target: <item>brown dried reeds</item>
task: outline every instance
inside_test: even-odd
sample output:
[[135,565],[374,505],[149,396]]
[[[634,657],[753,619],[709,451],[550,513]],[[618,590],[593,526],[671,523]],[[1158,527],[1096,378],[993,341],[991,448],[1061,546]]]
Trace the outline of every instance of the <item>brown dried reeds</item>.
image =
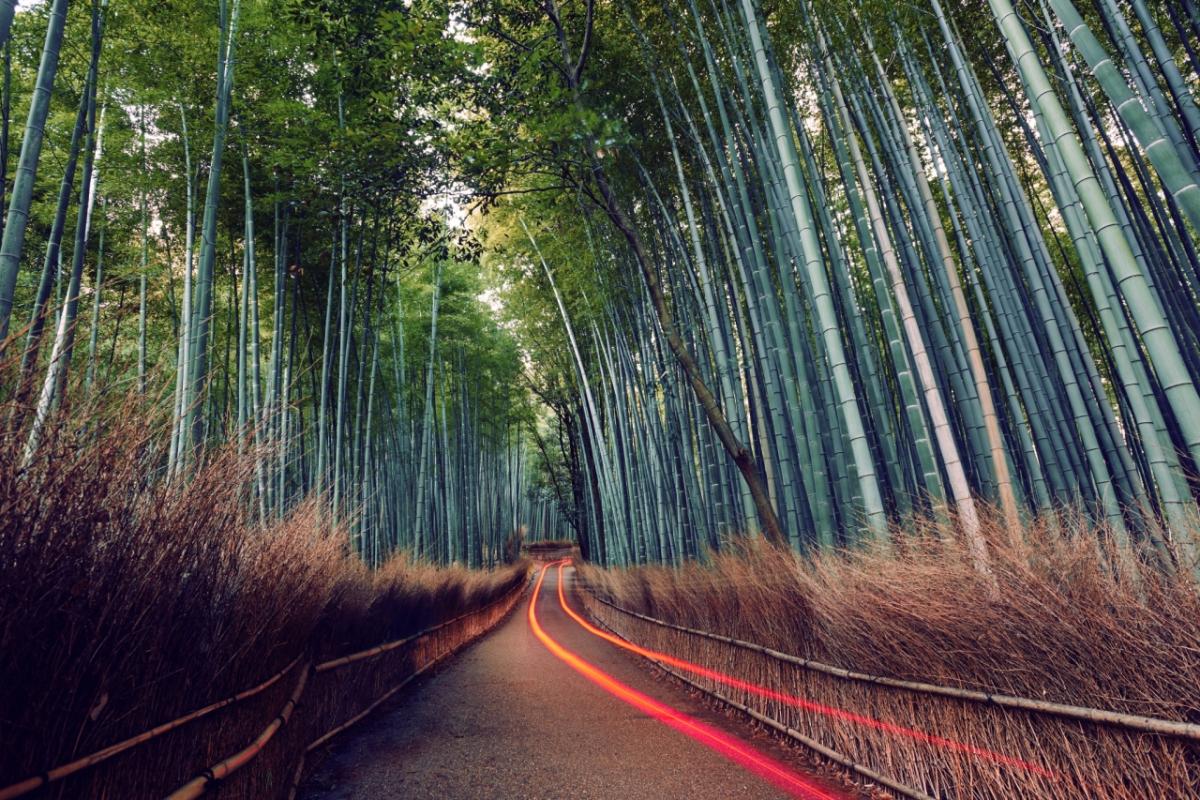
[[[245,746],[276,714],[295,685],[298,672],[314,662],[403,637],[492,602],[519,586],[526,572],[523,564],[487,573],[412,564],[398,557],[374,572],[346,552],[347,532],[333,529],[316,501],[302,504],[284,520],[264,526],[253,519],[246,492],[254,462],[230,450],[213,452],[183,483],[162,481],[162,428],[132,401],[118,405],[101,404],[54,417],[45,428],[34,457],[25,464],[26,428],[20,415],[0,407],[8,426],[0,431],[0,788],[117,742],[259,683],[295,661],[296,665],[264,693],[30,796],[35,797],[159,797],[215,761]],[[395,683],[414,658],[397,656],[345,672],[339,696],[368,700],[371,690]],[[286,792],[288,781],[281,773],[304,748],[288,733],[265,756],[276,773],[257,780],[254,797]],[[304,733],[327,730],[345,719],[307,720]]]
[[[1097,548],[1095,535],[1063,536],[1064,528],[1087,526],[1083,518],[1060,518],[1052,523],[1034,523],[1016,543],[1001,535],[993,518],[993,577],[980,575],[949,533],[930,522],[898,552],[829,553],[808,559],[757,544],[677,569],[650,567],[608,571],[586,566],[580,568],[588,588],[622,606],[669,622],[765,645],[780,651],[869,674],[1189,722],[1200,722],[1200,590],[1187,572],[1171,577],[1147,569],[1136,575]],[[800,699],[800,704],[778,702],[704,679],[703,683],[904,784],[939,798],[1193,798],[1200,792],[1200,747],[1197,742],[836,678],[719,642],[652,625],[589,599],[588,610],[601,621],[637,643]]]

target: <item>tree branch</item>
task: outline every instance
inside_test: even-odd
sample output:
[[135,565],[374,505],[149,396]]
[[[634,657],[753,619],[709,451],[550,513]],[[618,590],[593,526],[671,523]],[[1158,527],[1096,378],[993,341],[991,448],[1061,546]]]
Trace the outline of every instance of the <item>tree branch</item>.
[[574,85],[578,85],[589,54],[591,38],[594,20],[594,0],[586,0],[586,14],[584,31],[578,59],[572,72]]

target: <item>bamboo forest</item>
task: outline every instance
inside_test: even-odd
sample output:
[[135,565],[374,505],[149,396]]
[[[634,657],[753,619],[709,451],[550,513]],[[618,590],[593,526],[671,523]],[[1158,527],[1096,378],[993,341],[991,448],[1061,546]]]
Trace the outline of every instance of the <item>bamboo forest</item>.
[[1194,798],[1200,795],[1200,4],[1182,0],[0,0],[0,800],[12,798],[863,798]]

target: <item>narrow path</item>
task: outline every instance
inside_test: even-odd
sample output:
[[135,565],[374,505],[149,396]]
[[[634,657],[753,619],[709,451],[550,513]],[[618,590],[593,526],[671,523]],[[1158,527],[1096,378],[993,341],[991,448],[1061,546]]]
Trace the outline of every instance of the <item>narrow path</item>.
[[[509,798],[586,798],[622,800],[769,798],[798,797],[820,800],[850,797],[845,791],[807,773],[796,752],[707,707],[673,682],[656,680],[642,661],[587,632],[563,611],[557,591],[557,570],[545,570],[532,614],[526,601],[501,627],[414,686],[386,710],[338,743],[301,792],[302,800]],[[566,570],[567,600],[573,607],[573,570]]]

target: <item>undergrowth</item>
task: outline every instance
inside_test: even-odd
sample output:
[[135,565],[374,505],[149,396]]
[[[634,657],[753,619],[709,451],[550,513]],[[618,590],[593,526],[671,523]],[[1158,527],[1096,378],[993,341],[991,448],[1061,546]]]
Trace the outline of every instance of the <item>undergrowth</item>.
[[[230,449],[216,450],[183,482],[163,480],[162,424],[130,410],[131,403],[76,408],[51,420],[32,459],[25,464],[28,419],[1,407],[5,424],[0,433],[0,787],[94,751],[261,682],[299,657],[318,661],[396,639],[489,603],[513,590],[526,576],[523,563],[485,572],[410,563],[399,555],[374,571],[346,551],[347,533],[332,526],[316,500],[299,505],[286,519],[263,526],[251,516],[246,493],[254,462]],[[152,769],[186,775],[198,758],[223,757],[225,744],[203,738],[223,725],[231,742],[250,740],[227,722],[190,729],[192,740],[162,751]],[[245,731],[257,731],[275,711],[263,707],[244,723]],[[274,690],[264,703],[282,704],[284,697]],[[66,787],[54,796],[76,796]],[[293,680],[278,684],[285,695]]]
[[[648,566],[621,570],[580,567],[587,586],[623,606],[667,621],[730,636],[860,672],[1190,722],[1200,722],[1200,592],[1189,572],[1168,576],[1105,556],[1081,519],[1033,524],[1016,543],[1007,541],[995,516],[989,521],[993,578],[979,574],[949,532],[929,522],[892,552],[827,553],[808,558],[755,543],[677,568]],[[1196,743],[911,693],[802,671],[726,645],[665,630],[589,602],[590,611],[638,642],[824,706],[825,711],[774,706],[769,713],[856,760],[938,797],[1194,797],[1200,774],[1200,748]],[[856,723],[832,708],[945,737],[968,747],[934,743]],[[1018,760],[1022,765],[969,752],[970,746]],[[763,700],[738,693],[738,699],[763,708]]]

